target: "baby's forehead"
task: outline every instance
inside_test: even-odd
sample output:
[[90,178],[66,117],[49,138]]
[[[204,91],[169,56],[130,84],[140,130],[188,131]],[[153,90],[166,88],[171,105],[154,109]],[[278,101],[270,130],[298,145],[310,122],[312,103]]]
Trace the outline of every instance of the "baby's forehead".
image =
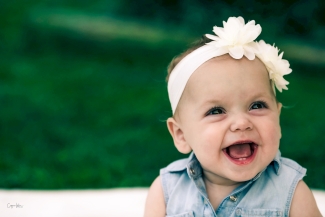
[[[187,83],[197,83],[199,77],[207,75],[205,73],[215,73],[219,80],[224,78],[227,79],[239,79],[236,77],[246,76],[244,77],[250,76],[254,78],[261,77],[262,79],[269,78],[267,70],[263,62],[256,57],[254,60],[249,60],[245,57],[238,59],[233,58],[227,54],[212,58],[204,63],[195,70],[189,79]],[[240,72],[240,74],[235,74],[236,71]],[[257,73],[251,73],[255,71]]]
[[242,90],[246,87],[252,91],[256,91],[254,88],[264,89],[273,92],[268,72],[263,62],[256,58],[253,60],[249,60],[245,57],[241,59],[237,60],[227,54],[217,57],[213,58],[207,61],[203,64],[196,70],[194,72],[189,79],[184,90],[184,95],[197,95],[197,91],[202,89],[210,89],[217,85],[223,88],[222,90],[226,92],[232,86],[237,86]]

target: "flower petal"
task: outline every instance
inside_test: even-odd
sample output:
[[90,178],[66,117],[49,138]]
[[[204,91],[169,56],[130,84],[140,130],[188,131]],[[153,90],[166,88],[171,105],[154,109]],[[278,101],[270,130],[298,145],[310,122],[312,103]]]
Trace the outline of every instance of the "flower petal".
[[[239,16],[238,18],[237,16],[237,20],[243,25],[245,25],[245,22],[243,17]],[[255,21],[254,20],[254,22],[255,22]]]
[[213,32],[218,36],[224,40],[227,39],[227,35],[224,30],[225,29],[216,26],[213,28]]
[[248,58],[246,59],[253,60],[255,59],[255,53],[248,50],[244,49],[244,55]]
[[220,39],[218,36],[209,34],[205,34],[206,37],[210,39],[215,41],[219,41]]
[[231,47],[227,48],[229,49],[229,55],[233,57],[235,59],[241,59],[243,57],[244,53],[244,49],[240,46],[233,46],[235,47]]
[[255,42],[251,42],[245,45],[245,50],[247,50],[252,52],[257,53],[258,49],[258,47],[256,43]]

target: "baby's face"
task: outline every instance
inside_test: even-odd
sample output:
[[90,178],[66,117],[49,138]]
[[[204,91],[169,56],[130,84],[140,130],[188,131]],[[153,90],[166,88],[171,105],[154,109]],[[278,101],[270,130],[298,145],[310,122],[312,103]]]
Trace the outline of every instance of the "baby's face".
[[245,58],[235,60],[227,55],[208,60],[194,72],[188,82],[177,109],[176,120],[180,127],[187,145],[192,149],[200,162],[206,178],[211,181],[222,184],[228,184],[245,181],[251,179],[266,167],[274,158],[277,152],[281,135],[279,119],[281,104],[277,103],[272,91],[267,71],[263,63],[258,59],[251,61]]

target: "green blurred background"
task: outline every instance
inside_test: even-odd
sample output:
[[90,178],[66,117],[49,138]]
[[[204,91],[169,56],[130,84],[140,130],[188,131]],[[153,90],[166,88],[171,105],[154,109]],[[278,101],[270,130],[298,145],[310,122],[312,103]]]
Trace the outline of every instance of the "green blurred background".
[[211,31],[214,24],[219,26],[230,16],[242,16],[247,20],[255,20],[264,28],[259,39],[275,44],[285,51],[284,58],[290,61],[293,73],[285,77],[290,81],[289,90],[277,95],[286,108],[282,112],[281,123],[283,135],[280,148],[283,156],[292,158],[308,169],[305,180],[310,187],[325,189],[325,166],[324,162],[325,146],[325,118],[323,112],[325,105],[325,72],[325,4],[323,0],[305,1],[271,1],[235,0],[223,1],[201,0],[173,0],[159,1],[139,0],[94,0],[90,1],[54,0],[15,0],[0,1],[0,188],[45,189],[77,189],[148,186],[159,173],[159,169],[174,160],[185,156],[177,152],[167,131],[165,121],[171,114],[165,83],[166,67],[173,56],[186,49],[190,42]]

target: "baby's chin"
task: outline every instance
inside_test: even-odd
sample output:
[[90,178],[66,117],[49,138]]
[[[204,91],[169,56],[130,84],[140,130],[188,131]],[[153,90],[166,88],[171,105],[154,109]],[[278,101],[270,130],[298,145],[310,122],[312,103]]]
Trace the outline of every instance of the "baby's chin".
[[227,176],[227,180],[228,179],[233,182],[238,183],[246,182],[247,181],[251,180],[257,176],[261,171],[257,170],[258,171],[250,171],[240,172],[236,172],[232,174],[230,174]]

